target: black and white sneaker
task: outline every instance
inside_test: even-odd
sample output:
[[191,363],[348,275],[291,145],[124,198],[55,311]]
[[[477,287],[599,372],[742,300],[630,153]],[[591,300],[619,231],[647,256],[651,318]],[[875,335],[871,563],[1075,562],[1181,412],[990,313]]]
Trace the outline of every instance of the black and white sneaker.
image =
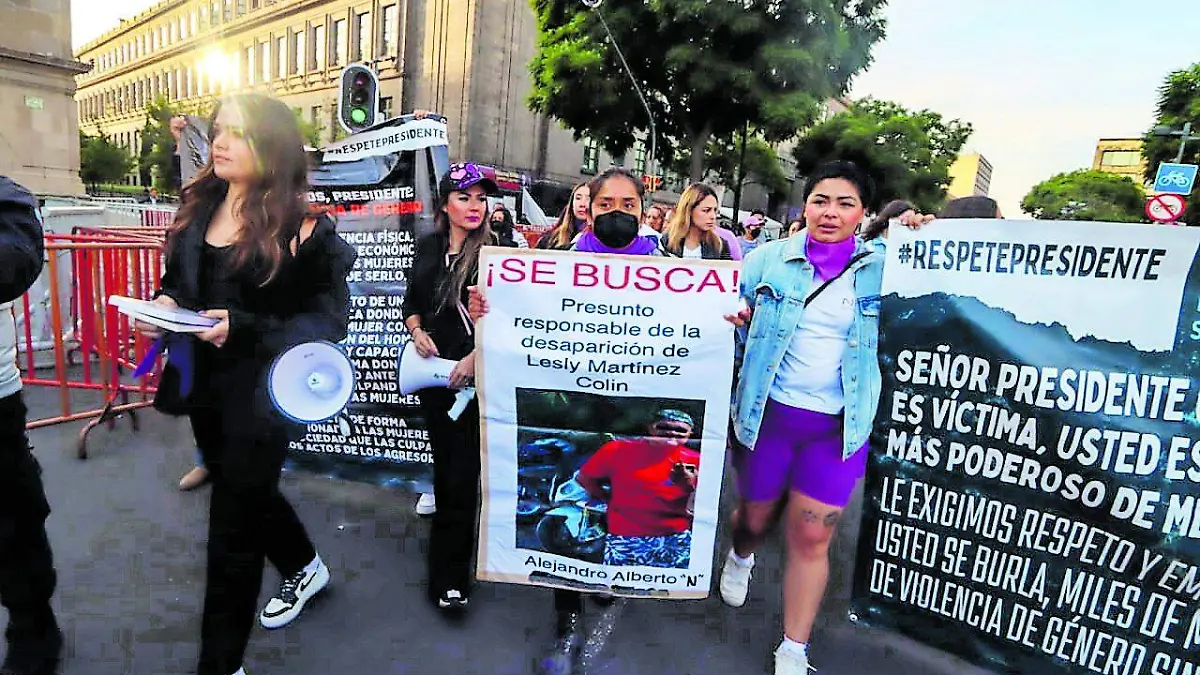
[[267,629],[275,629],[285,626],[298,616],[307,602],[330,582],[330,571],[318,557],[315,568],[303,570],[282,581],[278,594],[267,603],[260,616],[260,624]]
[[446,611],[460,611],[465,610],[470,599],[466,597],[458,589],[451,589],[442,593],[437,602],[439,608]]

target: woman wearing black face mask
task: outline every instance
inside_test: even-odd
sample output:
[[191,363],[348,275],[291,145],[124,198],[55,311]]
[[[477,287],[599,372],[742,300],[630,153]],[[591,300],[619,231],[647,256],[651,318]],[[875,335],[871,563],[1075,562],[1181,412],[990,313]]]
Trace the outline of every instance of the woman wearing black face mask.
[[[624,169],[614,167],[598,175],[589,185],[592,228],[578,237],[569,250],[584,252],[632,255],[665,256],[657,237],[638,235],[644,190],[641,181]],[[553,592],[556,615],[556,640],[550,651],[536,663],[535,672],[539,675],[569,675],[575,672],[581,649],[585,641],[582,592],[558,589]],[[471,287],[467,313],[475,322],[487,312],[487,303],[476,287]],[[600,595],[597,599],[611,601],[611,596]]]
[[593,253],[605,253],[631,255],[664,255],[657,237],[639,235],[644,189],[641,182],[624,169],[614,167],[597,176],[589,185],[592,228],[578,237],[570,250]]
[[497,205],[491,214],[490,219],[491,228],[500,247],[528,248],[528,243],[523,236],[515,230],[514,220],[510,211],[504,205]]

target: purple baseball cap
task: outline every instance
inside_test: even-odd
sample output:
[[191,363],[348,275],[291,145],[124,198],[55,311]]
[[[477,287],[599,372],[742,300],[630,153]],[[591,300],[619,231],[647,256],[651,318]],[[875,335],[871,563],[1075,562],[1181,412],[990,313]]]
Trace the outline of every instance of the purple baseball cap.
[[500,193],[494,177],[495,171],[489,167],[482,166],[469,162],[452,164],[441,180],[439,187],[440,192],[444,195],[456,191],[464,191],[475,185],[481,185],[489,196]]

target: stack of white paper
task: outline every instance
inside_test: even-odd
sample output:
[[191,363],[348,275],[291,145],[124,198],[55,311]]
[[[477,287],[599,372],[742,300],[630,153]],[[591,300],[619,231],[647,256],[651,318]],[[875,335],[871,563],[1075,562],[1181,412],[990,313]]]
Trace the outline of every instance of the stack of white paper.
[[144,300],[114,295],[109,297],[109,304],[116,307],[118,311],[136,320],[159,327],[169,332],[188,333],[196,333],[205,331],[217,324],[218,320],[189,310],[172,308]]

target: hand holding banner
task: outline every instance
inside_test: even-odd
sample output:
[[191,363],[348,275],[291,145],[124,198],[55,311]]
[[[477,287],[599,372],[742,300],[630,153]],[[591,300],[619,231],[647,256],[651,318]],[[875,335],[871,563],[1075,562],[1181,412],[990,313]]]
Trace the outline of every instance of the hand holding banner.
[[484,488],[477,576],[483,580],[611,592],[619,595],[682,598],[706,598],[710,586],[732,381],[733,327],[722,317],[739,309],[738,263],[515,249],[484,248],[479,279],[488,299],[489,313],[480,321],[477,348],[482,359],[477,382],[483,416]]

